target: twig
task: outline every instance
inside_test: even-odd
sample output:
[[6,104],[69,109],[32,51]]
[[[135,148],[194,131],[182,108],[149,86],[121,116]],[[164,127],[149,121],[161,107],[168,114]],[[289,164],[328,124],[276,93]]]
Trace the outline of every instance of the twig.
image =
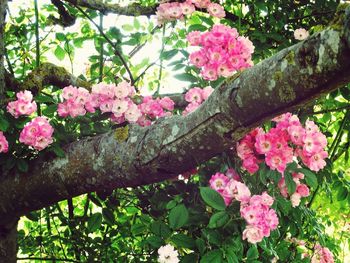
[[102,37],[106,39],[107,42],[111,45],[114,50],[114,54],[118,57],[119,57],[121,61],[128,73],[130,79],[131,85],[134,85],[134,79],[130,70],[127,64],[127,63],[120,52],[118,50],[115,43],[113,43],[103,31],[97,23],[81,8],[75,4],[74,6],[90,21],[91,21],[98,30],[102,36]]

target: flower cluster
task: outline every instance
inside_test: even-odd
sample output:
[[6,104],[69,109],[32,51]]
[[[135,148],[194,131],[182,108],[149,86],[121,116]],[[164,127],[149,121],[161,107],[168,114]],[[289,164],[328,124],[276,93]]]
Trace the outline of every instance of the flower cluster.
[[178,19],[182,19],[186,15],[191,15],[195,11],[196,7],[202,9],[206,8],[209,14],[215,17],[222,18],[226,15],[223,7],[219,4],[213,3],[209,0],[187,0],[182,3],[175,2],[165,3],[161,3],[158,7],[156,13],[157,17],[158,25],[161,25],[169,21],[173,21]]
[[7,110],[10,114],[16,118],[17,118],[22,115],[30,115],[36,111],[37,109],[37,105],[35,101],[31,101],[33,100],[33,96],[31,92],[26,90],[25,91],[21,91],[16,94],[17,99],[18,100],[9,102],[7,106]]
[[[219,173],[213,174],[209,182],[211,188],[217,191],[223,198],[227,207],[234,199],[240,202],[248,202],[250,198],[251,193],[248,187],[237,179],[241,179],[236,174],[234,177],[232,171],[228,170],[226,174]],[[228,175],[233,176],[231,179]]]
[[188,90],[185,95],[185,100],[189,103],[186,108],[183,112],[184,113],[181,114],[186,115],[195,110],[200,106],[202,102],[206,100],[211,94],[214,90],[212,87],[208,86],[202,89],[198,87],[195,87]]
[[294,32],[294,38],[297,40],[302,40],[306,39],[309,35],[309,33],[306,29],[302,28],[298,28],[300,29],[296,29]]
[[166,97],[159,99],[153,99],[150,97],[144,97],[142,103],[139,105],[135,104],[132,99],[135,94],[135,88],[127,82],[123,81],[117,85],[112,84],[100,83],[93,86],[90,94],[86,89],[69,86],[64,88],[62,96],[64,101],[58,105],[58,115],[62,117],[72,116],[73,117],[82,116],[89,112],[93,113],[97,108],[103,113],[112,113],[111,117],[112,121],[119,123],[127,121],[131,123],[137,123],[142,126],[146,126],[151,124],[151,120],[158,117],[162,117],[170,115],[170,111],[174,110],[174,103],[170,98]]
[[212,31],[202,33],[198,31],[192,31],[187,35],[187,39],[192,46],[201,46],[201,49],[190,54],[190,62],[197,67],[202,69],[201,74],[205,80],[215,80],[221,76],[226,77],[230,76],[235,72],[252,66],[251,56],[254,51],[254,44],[247,38],[240,36],[235,28],[231,28],[221,24],[213,25]]
[[255,195],[251,196],[251,193],[248,187],[240,181],[240,176],[232,169],[227,169],[226,175],[221,173],[217,173],[212,176],[209,182],[211,188],[217,191],[223,198],[227,206],[235,199],[241,203],[240,212],[242,217],[246,220],[247,224],[246,228],[243,232],[243,239],[247,239],[251,243],[256,243],[261,241],[264,237],[268,237],[271,231],[277,228],[279,222],[275,210],[271,209],[274,199],[265,192],[260,195]]
[[69,86],[64,88],[62,92],[62,96],[65,102],[58,104],[58,116],[65,117],[69,116],[73,118],[85,115],[87,111],[90,112],[94,112],[94,108],[92,105],[92,99],[89,91],[81,87],[77,88],[73,86]]
[[168,244],[169,245],[161,246],[158,250],[158,262],[161,263],[178,263],[179,261],[178,257],[178,253],[174,248],[173,246]]
[[0,153],[3,153],[1,152],[6,153],[8,150],[8,142],[2,131],[0,131]]
[[321,245],[317,244],[316,244],[314,253],[311,259],[311,263],[334,263],[334,260],[332,252],[326,247],[322,247]]
[[274,202],[273,198],[265,192],[260,195],[254,195],[249,199],[249,203],[241,203],[241,207],[240,209],[241,215],[247,223],[246,229],[243,232],[243,240],[247,239],[251,243],[256,243],[261,241],[265,237],[269,237],[271,230],[275,230],[277,228],[279,221],[275,210],[270,208]]
[[293,157],[299,157],[306,166],[316,172],[323,168],[326,164],[325,159],[328,155],[325,149],[327,142],[325,135],[321,133],[313,121],[306,121],[305,128],[301,124],[297,116],[290,113],[286,113],[272,120],[276,123],[276,127],[272,128],[266,133],[260,128],[255,129],[243,138],[237,145],[237,151],[238,155],[243,161],[243,167],[251,174],[255,173],[259,168],[258,164],[264,160],[270,169],[279,171],[282,175],[286,168],[287,164],[293,162]]
[[[300,182],[301,179],[304,179],[304,174],[300,173],[292,173],[293,180],[296,184],[296,188],[295,193],[291,194],[290,198],[292,205],[292,207],[296,207],[299,206],[302,197],[308,197],[310,193],[309,189],[307,185]],[[286,199],[289,195],[288,194],[288,190],[286,185],[284,177],[282,177],[279,182],[278,185],[281,195],[285,197]]]
[[50,144],[53,142],[52,135],[54,131],[53,127],[48,122],[47,118],[43,117],[35,117],[31,122],[27,123],[23,129],[20,134],[19,140],[20,142],[33,147],[35,149],[39,151],[44,149],[45,148]]

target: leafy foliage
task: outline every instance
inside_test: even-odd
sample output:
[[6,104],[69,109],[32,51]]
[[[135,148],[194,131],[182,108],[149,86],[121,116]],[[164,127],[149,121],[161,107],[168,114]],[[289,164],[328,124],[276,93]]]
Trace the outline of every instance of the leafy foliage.
[[[161,245],[173,244],[180,253],[182,262],[270,262],[275,256],[282,262],[310,262],[301,256],[305,250],[312,249],[316,242],[331,249],[337,257],[337,262],[345,262],[349,233],[350,177],[349,155],[350,131],[350,84],[317,100],[313,106],[295,111],[303,121],[308,117],[313,119],[327,136],[330,156],[326,168],[316,175],[305,169],[301,169],[308,185],[312,186],[312,194],[296,209],[270,185],[267,190],[266,183],[270,177],[277,183],[281,175],[262,166],[257,175],[247,176],[240,168],[240,163],[231,151],[198,166],[198,172],[184,180],[177,180],[131,189],[119,189],[111,192],[91,193],[30,213],[21,219],[18,238],[20,254],[30,257],[54,258],[87,262],[155,262],[158,256],[157,250]],[[39,36],[35,32],[35,19],[33,7],[27,10],[21,8],[16,16],[10,16],[6,29],[6,58],[8,71],[21,81],[25,80],[29,72],[37,67],[36,51],[40,50],[40,62],[50,61],[54,57],[59,61],[68,61],[72,72],[76,71],[74,64],[78,53],[84,53],[85,45],[91,45],[94,52],[89,58],[89,65],[81,78],[93,83],[101,81],[114,83],[129,76],[123,60],[128,66],[138,88],[145,87],[158,95],[160,86],[167,81],[170,70],[178,80],[189,83],[189,87],[210,85],[216,88],[223,79],[213,82],[205,81],[200,77],[198,69],[188,64],[187,33],[195,30],[206,31],[217,21],[205,13],[197,12],[183,22],[174,22],[166,24],[163,31],[155,25],[155,21],[139,17],[125,20],[120,24],[104,29],[103,35],[89,19],[99,20],[100,14],[96,11],[87,9],[84,13],[73,6],[65,5],[71,14],[79,18],[77,30],[61,30],[57,33],[49,15],[57,16],[57,10],[52,4],[42,5],[37,22],[41,30]],[[220,22],[237,28],[240,34],[247,36],[253,41],[256,48],[254,56],[255,63],[294,43],[292,37],[294,28],[304,27],[315,33],[329,23],[339,1],[225,1],[224,6],[228,16]],[[217,192],[207,187],[210,176],[217,171],[225,171],[227,167],[235,167],[242,174],[246,184],[257,194],[265,190],[272,194],[276,200],[274,205],[280,220],[280,227],[256,246],[242,240],[241,234],[244,228],[244,220],[240,217],[238,203],[226,207],[224,201]],[[34,98],[42,114],[49,117],[55,130],[54,137],[55,143],[40,153],[47,158],[64,156],[63,145],[87,137],[111,131],[112,125],[103,114],[93,113],[83,117],[62,119],[57,116],[57,105],[62,90],[56,86],[39,87]],[[9,143],[15,155],[0,155],[1,169],[26,173],[31,161],[39,154],[16,142],[21,128],[29,121],[28,117],[14,118],[4,110],[0,108],[0,130],[10,134]],[[143,51],[142,47],[159,38],[163,43],[158,56],[153,62],[146,54],[141,61],[132,58]],[[290,174],[286,173],[286,181],[289,193],[293,193],[296,187]],[[291,242],[292,238],[307,241],[304,250],[296,243]],[[40,46],[36,46],[32,39],[40,37]],[[109,19],[101,15],[100,26]],[[7,96],[14,99],[15,93],[9,90]],[[153,5],[154,1],[145,1],[143,5]]]

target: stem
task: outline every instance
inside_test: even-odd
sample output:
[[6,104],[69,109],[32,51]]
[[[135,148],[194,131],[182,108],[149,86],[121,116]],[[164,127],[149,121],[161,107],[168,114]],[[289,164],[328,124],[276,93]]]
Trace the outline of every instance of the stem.
[[131,72],[127,64],[127,63],[122,55],[118,50],[115,43],[113,43],[103,31],[97,23],[81,8],[75,4],[73,5],[90,21],[91,21],[98,30],[103,38],[105,38],[107,42],[111,45],[114,50],[114,54],[118,57],[119,57],[123,65],[128,73],[130,79],[131,85],[134,85],[134,81],[135,82]]
[[40,46],[39,23],[39,18],[38,5],[37,0],[34,0],[34,4],[35,18],[35,28],[36,46],[36,68],[40,66]]
[[[99,66],[99,82],[102,82],[103,78],[103,73],[104,59],[103,61],[104,53],[104,45],[103,47],[104,42],[102,39],[100,42],[100,49]],[[100,21],[100,27],[103,31],[103,15],[100,11],[100,17],[99,15]]]
[[159,94],[160,88],[160,82],[162,77],[163,63],[162,53],[163,53],[165,46],[165,39],[164,41],[165,36],[165,32],[166,28],[164,24],[162,34],[162,45],[160,53],[160,65],[158,79],[158,83],[157,87],[156,96],[160,95]]

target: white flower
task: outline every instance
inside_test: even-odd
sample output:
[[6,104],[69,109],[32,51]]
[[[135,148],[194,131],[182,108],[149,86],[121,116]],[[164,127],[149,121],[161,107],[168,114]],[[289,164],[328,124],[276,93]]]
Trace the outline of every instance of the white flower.
[[174,247],[168,244],[168,245],[163,246],[158,249],[158,255],[159,253],[158,262],[161,263],[178,263],[179,261],[178,257],[178,253],[174,248]]
[[296,29],[294,32],[294,36],[296,40],[302,40],[306,39],[309,35],[309,33],[306,29],[302,28],[298,28],[300,29]]

